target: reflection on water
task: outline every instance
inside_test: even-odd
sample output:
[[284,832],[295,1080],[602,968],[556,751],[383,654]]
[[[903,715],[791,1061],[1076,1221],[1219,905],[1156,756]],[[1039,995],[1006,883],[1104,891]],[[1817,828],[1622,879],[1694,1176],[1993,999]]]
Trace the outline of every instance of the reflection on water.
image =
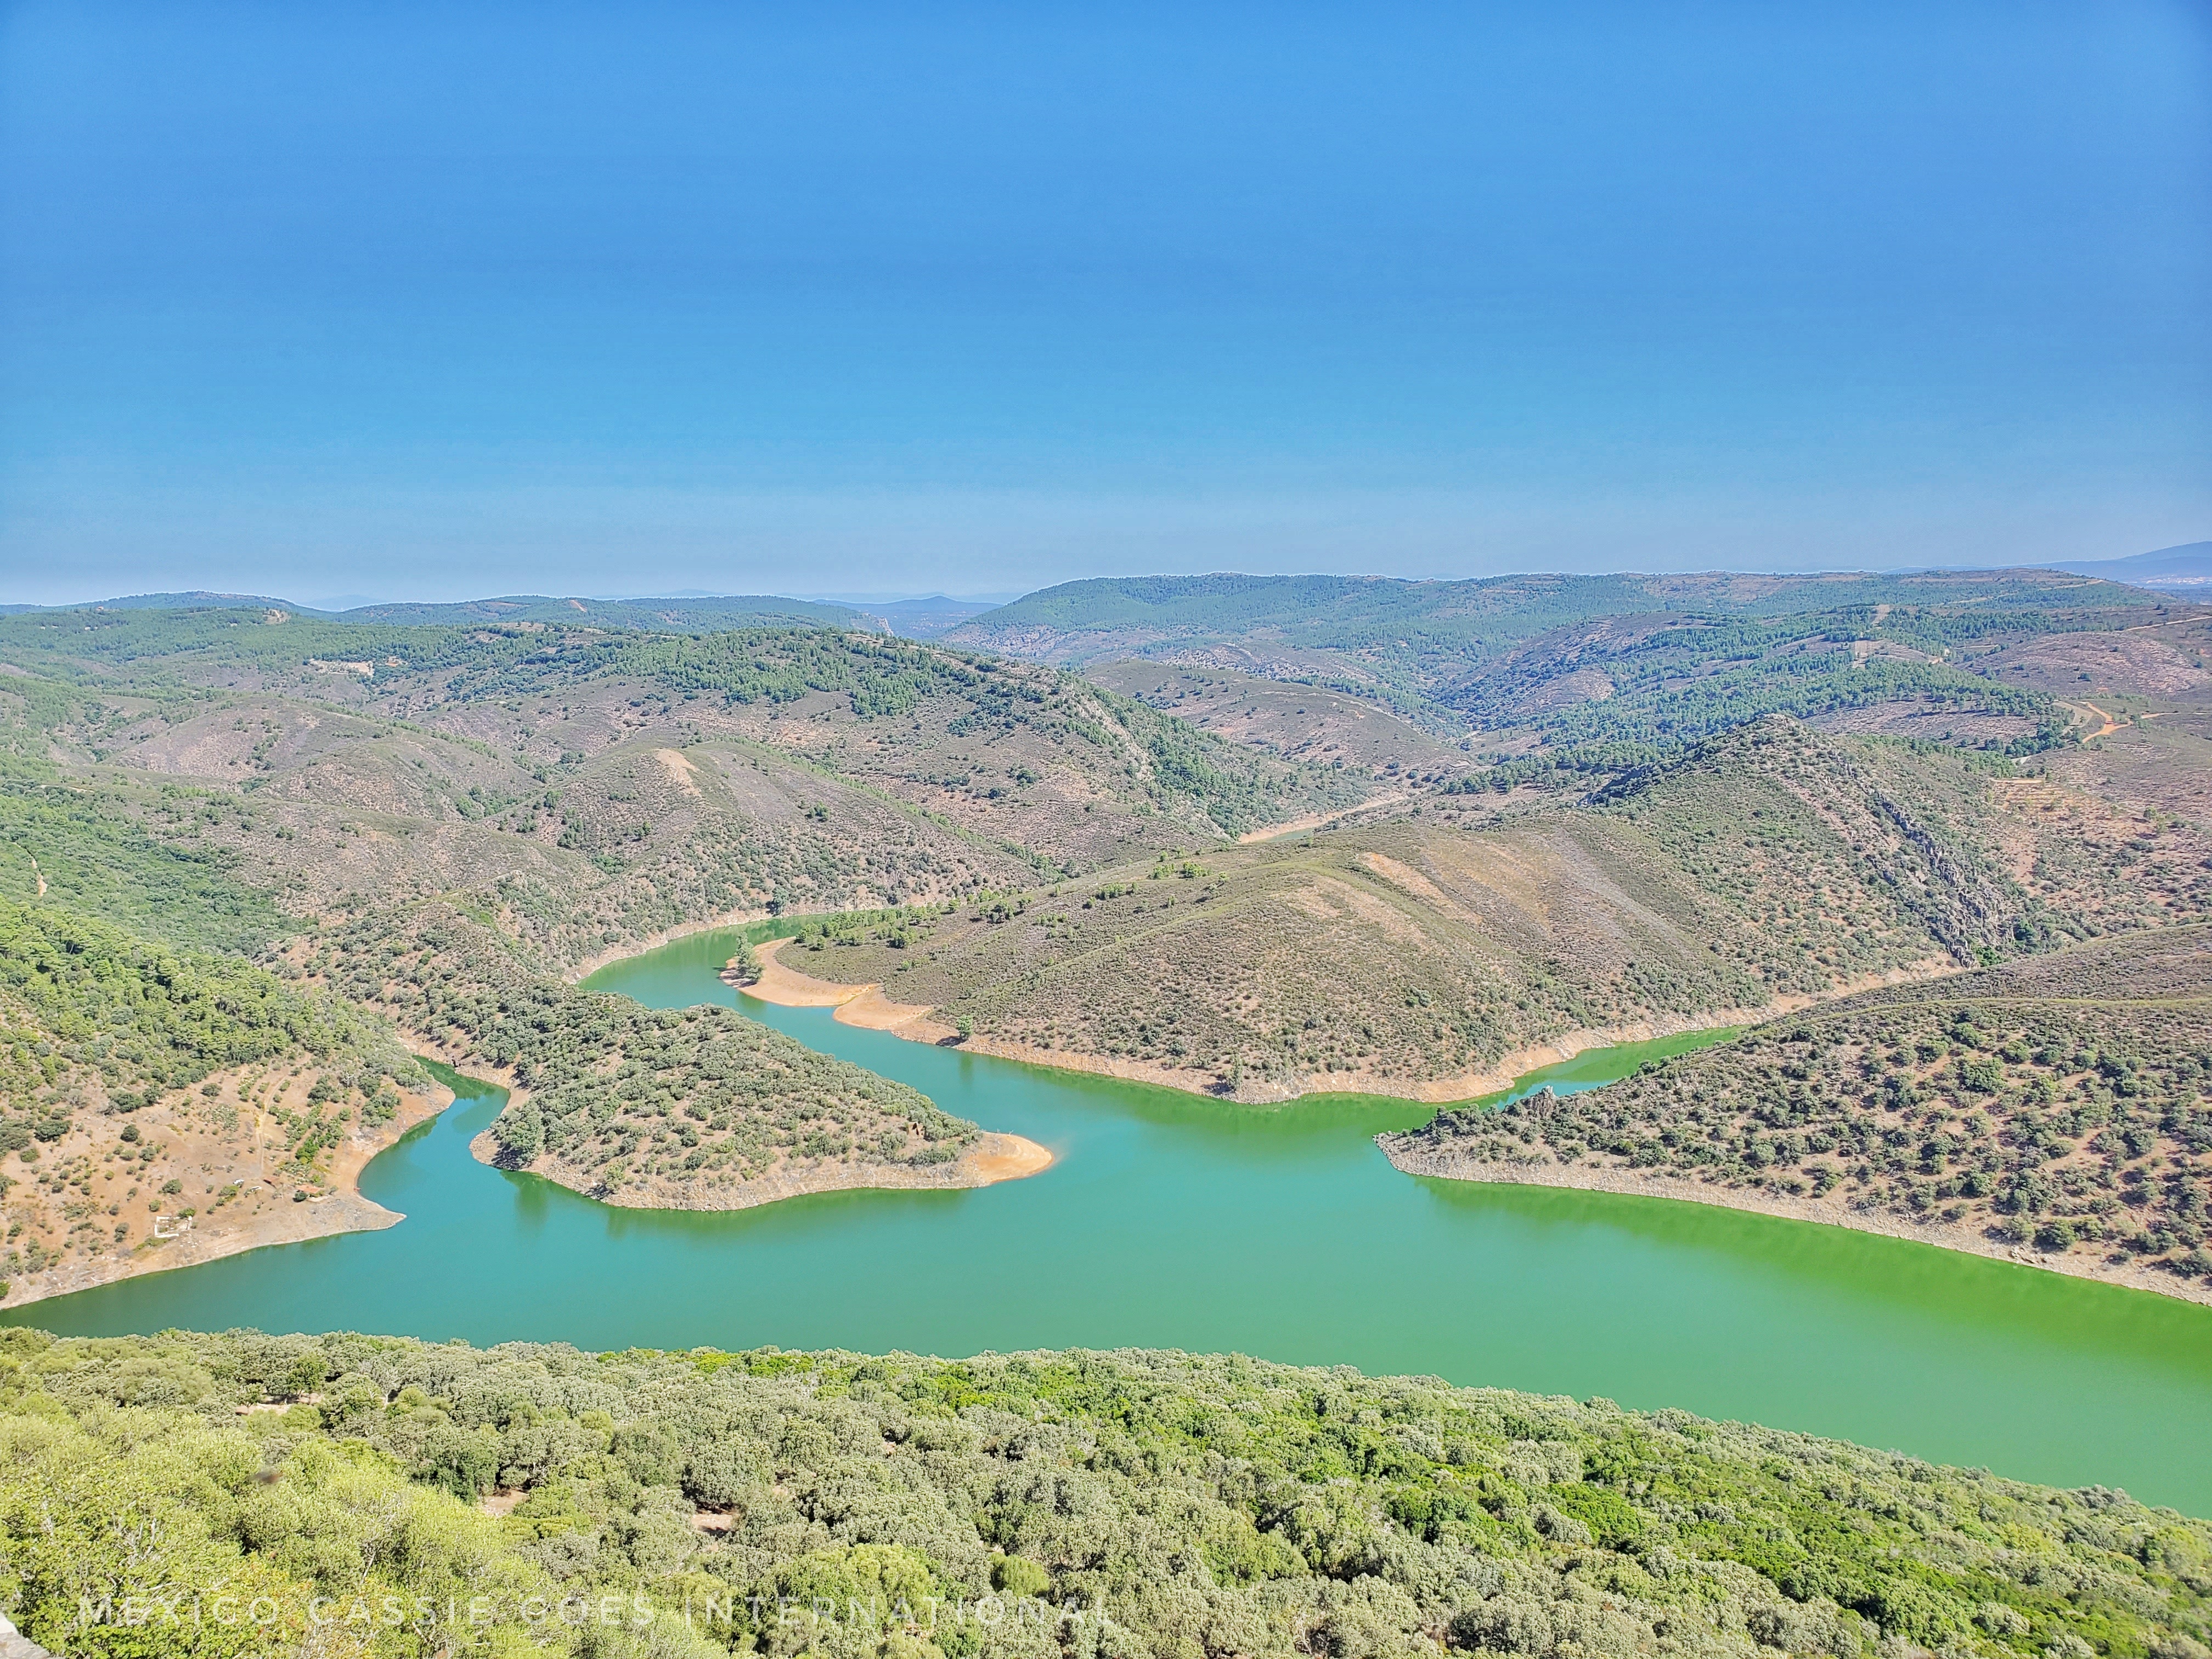
[[[1370,1137],[1424,1119],[1425,1108],[1346,1096],[1260,1110],[1117,1080],[1029,1067],[836,1024],[827,1010],[780,1010],[741,999],[715,977],[731,942],[698,935],[595,975],[593,984],[662,1007],[716,1000],[927,1093],[951,1112],[1043,1143],[1060,1161],[1036,1178],[979,1191],[846,1192],[726,1213],[619,1210],[471,1159],[466,1146],[498,1110],[497,1091],[464,1101],[369,1165],[363,1191],[409,1218],[390,1231],[270,1249],[57,1299],[10,1317],[74,1333],[186,1328],[354,1328],[475,1340],[562,1339],[595,1347],[785,1345],[957,1354],[1036,1346],[1143,1345],[1223,1350],[1687,1408],[1829,1433],[2034,1479],[2124,1486],[2142,1497],[2212,1512],[2212,1310],[1917,1244],[1705,1206],[1613,1194],[1410,1179],[1389,1166]],[[1650,1056],[1645,1046],[1559,1067],[1558,1086],[1589,1085]]]

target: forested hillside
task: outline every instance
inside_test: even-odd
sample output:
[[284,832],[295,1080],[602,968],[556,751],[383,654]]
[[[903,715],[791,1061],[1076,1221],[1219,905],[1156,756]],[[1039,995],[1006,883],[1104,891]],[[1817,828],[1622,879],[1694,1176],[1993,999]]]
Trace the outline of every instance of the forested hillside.
[[232,862],[255,887],[282,892],[295,914],[501,887],[501,905],[538,945],[571,963],[686,921],[768,905],[822,910],[973,891],[1357,803],[1373,790],[1364,776],[1273,760],[1068,676],[865,634],[787,629],[671,636],[522,624],[501,628],[373,626],[232,611],[38,613],[0,621],[0,653],[45,676],[9,681],[41,702],[22,717],[41,750],[73,760],[79,784],[105,787],[182,854]]
[[2097,942],[1933,984],[1876,992],[1764,1025],[1730,1043],[1648,1065],[1637,1076],[1599,1091],[1445,1112],[1422,1129],[1381,1138],[1393,1161],[1409,1172],[1475,1178],[1592,1180],[1636,1171],[1714,1195],[1820,1201],[1847,1224],[1886,1218],[1923,1226],[1941,1243],[2031,1251],[2045,1263],[2125,1281],[2199,1286],[2212,1297],[2212,928],[2196,927]]
[[[1821,732],[1727,691],[1732,729],[1688,746],[1592,741],[1489,765],[1386,757],[1390,730],[1361,736],[1355,698],[1309,689],[1263,717],[1280,727],[1326,696],[1337,741],[1272,756],[1250,721],[1216,714],[1220,736],[1068,673],[867,634],[779,626],[702,635],[516,623],[466,627],[323,621],[283,612],[185,610],[38,613],[0,620],[0,710],[9,714],[0,876],[21,899],[110,911],[143,934],[255,951],[297,931],[292,951],[469,1063],[523,1063],[489,1017],[452,1019],[422,1001],[415,975],[465,1012],[489,983],[567,1005],[559,981],[670,929],[719,919],[905,908],[898,923],[844,928],[790,965],[931,1012],[916,1030],[1022,1057],[1096,1067],[1259,1101],[1331,1088],[1463,1099],[1567,1043],[1731,1020],[1772,1006],[2204,914],[2212,843],[2174,781],[2206,775],[2193,726],[2133,725],[2130,754],[2161,744],[2160,764],[2124,778],[2102,744],[2022,759],[1982,749]],[[635,1116],[580,1054],[544,1053],[503,1124],[506,1158],[641,1202],[699,1202],[873,1167],[909,1178],[947,1144],[905,1105],[881,1113],[793,1047],[759,1056],[761,1089],[726,1098],[712,1073],[740,1065],[720,1030],[706,1048],[651,1033],[660,1092],[698,1115]],[[2067,576],[1496,586],[1436,637],[1456,649],[1573,610],[1657,599],[1741,614],[1667,620],[1754,642],[1765,615],[1849,602],[1959,636],[2107,589]],[[1239,845],[1236,835],[1334,820],[1345,828]],[[1121,682],[1171,705],[1196,684]]]
[[[246,1164],[257,1192],[319,1189],[330,1181],[331,1152],[394,1121],[405,1098],[434,1088],[386,1023],[325,993],[301,988],[238,959],[147,941],[56,906],[0,904],[0,1149],[9,1231],[0,1265],[0,1293],[43,1291],[55,1273],[97,1279],[164,1258],[156,1215],[191,1217],[240,1199]],[[234,1224],[258,1198],[220,1220]]]
[[1542,748],[1609,767],[1651,758],[1765,714],[2025,751],[2048,745],[2068,721],[2045,690],[1974,672],[1965,655],[2043,635],[2108,629],[2197,610],[2137,589],[2052,571],[1863,575],[1512,576],[1457,583],[1326,576],[1103,579],[1047,589],[961,626],[946,639],[1045,661],[1091,665],[1134,657],[1205,669],[1234,669],[1370,698],[1497,758]]
[[1571,1033],[1718,1023],[1734,1012],[1834,995],[1873,979],[1952,969],[2201,907],[2208,874],[2187,856],[2140,861],[2124,881],[2077,896],[2037,868],[2045,843],[2080,844],[2075,821],[2031,822],[2004,804],[2015,767],[1937,745],[1826,737],[1789,720],[1765,720],[1622,778],[1576,805],[1548,805],[1475,828],[1419,817],[1249,847],[1203,848],[1102,872],[1102,878],[984,897],[943,916],[841,934],[841,950],[788,958],[817,978],[884,984],[893,1000],[934,1006],[940,1023],[966,1018],[980,1040],[1041,1058],[1097,1056],[1161,1080],[1264,1099],[1335,1087],[1452,1100],[1494,1086]]
[[974,1184],[956,1162],[979,1138],[975,1126],[945,1115],[917,1091],[810,1049],[732,1011],[711,1006],[665,1012],[573,988],[528,962],[513,941],[483,921],[445,906],[425,906],[399,916],[374,915],[325,938],[303,966],[352,1000],[386,1011],[401,1027],[470,1070],[511,1078],[517,1092],[490,1133],[503,1166],[532,1169],[611,1202],[697,1208],[735,1208],[801,1192],[864,1185]]
[[[227,1656],[287,1649],[358,1656],[465,1650],[487,1654],[932,1656],[1332,1655],[1391,1659],[1446,1651],[1554,1656],[1901,1654],[2191,1659],[2211,1632],[2212,1528],[2097,1487],[2069,1493],[1776,1431],[1526,1395],[1174,1353],[1036,1352],[959,1362],[831,1353],[592,1353],[520,1343],[486,1351],[375,1337],[191,1336],[60,1342],[21,1330],[0,1350],[0,1534],[15,1619],[32,1638],[69,1656]],[[219,1584],[264,1613],[252,1623],[167,1618],[177,1586]]]

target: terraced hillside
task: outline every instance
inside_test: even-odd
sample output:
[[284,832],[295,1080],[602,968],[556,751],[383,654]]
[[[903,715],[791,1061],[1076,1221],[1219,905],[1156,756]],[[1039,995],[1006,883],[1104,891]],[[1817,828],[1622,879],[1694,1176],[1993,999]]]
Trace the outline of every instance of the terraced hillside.
[[2212,1300],[2212,929],[2202,926],[2103,939],[1933,984],[1881,990],[1764,1025],[1731,1043],[1649,1065],[1637,1076],[1598,1091],[1446,1112],[1420,1130],[1381,1138],[1392,1161],[1411,1173],[1659,1192],[1916,1234],[1940,1243]]
[[[2212,1632],[2212,1527],[2100,1488],[2066,1492],[1828,1441],[1665,1412],[1176,1352],[1037,1352],[961,1361],[775,1352],[597,1354],[523,1343],[484,1351],[392,1338],[180,1334],[87,1342],[10,1331],[0,1352],[0,1530],[17,1623],[58,1653],[224,1656],[288,1649],[364,1656],[452,1650],[671,1659],[723,1654],[1173,1659],[1193,1654],[1399,1659],[1449,1650],[1567,1659],[1581,1655],[2078,1656],[2193,1656]],[[165,1620],[178,1583],[219,1583],[267,1614],[258,1627]],[[416,1614],[392,1631],[374,1619],[389,1597]]]
[[1832,997],[1873,981],[1947,971],[2106,926],[2136,925],[2162,882],[2176,911],[2203,904],[2207,872],[2185,858],[2142,866],[2109,910],[2069,907],[2068,893],[2035,873],[2043,842],[2074,840],[2071,817],[2045,823],[2006,804],[2017,768],[1937,746],[1830,738],[1787,720],[1767,720],[1621,780],[1577,805],[1545,807],[1472,830],[1427,816],[1250,846],[1197,848],[1069,882],[988,896],[922,921],[815,934],[782,960],[817,979],[883,984],[893,1002],[932,1007],[925,1035],[959,1026],[990,1049],[1263,1100],[1330,1088],[1449,1100],[1483,1091],[1564,1047],[1734,1020],[1774,1004]]

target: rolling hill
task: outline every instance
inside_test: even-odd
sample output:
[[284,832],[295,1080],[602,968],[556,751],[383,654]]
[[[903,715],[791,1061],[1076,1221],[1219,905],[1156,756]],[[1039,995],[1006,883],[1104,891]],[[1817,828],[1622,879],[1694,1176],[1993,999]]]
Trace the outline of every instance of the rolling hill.
[[1456,583],[1328,576],[1103,579],[1044,590],[951,631],[946,641],[1045,661],[1086,665],[1137,659],[1206,672],[1230,671],[1325,688],[1379,702],[1490,759],[1540,751],[1591,752],[1609,764],[1673,750],[1763,714],[1784,713],[1820,724],[2024,750],[2048,745],[2066,720],[2042,691],[1972,672],[1960,662],[1968,650],[2056,633],[2103,632],[2171,615],[2158,594],[2057,571],[1778,576],[1515,576]]
[[2212,1297],[2212,930],[2201,926],[2102,939],[1933,983],[1884,989],[1763,1025],[1730,1043],[1649,1065],[1630,1079],[1582,1094],[1443,1113],[1422,1129],[1381,1137],[1387,1153],[1408,1173],[1650,1191],[1887,1229],[1986,1254],[2015,1255],[2085,1275]]
[[1776,716],[1607,783],[1581,799],[1460,822],[1432,811],[1243,846],[1194,847],[1084,878],[982,896],[921,921],[818,932],[782,954],[787,966],[831,982],[880,983],[894,1003],[932,1008],[927,1031],[967,1028],[988,1050],[1265,1101],[1316,1090],[1356,1090],[1439,1101],[1475,1095],[1564,1050],[1692,1026],[1729,1023],[1885,979],[1948,972],[2095,933],[2201,915],[2209,889],[2202,832],[2176,835],[2105,884],[2075,882],[2072,869],[2141,838],[2132,825],[2100,831],[2085,814],[2019,809],[2022,788],[2074,799],[2014,764],[1937,745],[1829,736]]

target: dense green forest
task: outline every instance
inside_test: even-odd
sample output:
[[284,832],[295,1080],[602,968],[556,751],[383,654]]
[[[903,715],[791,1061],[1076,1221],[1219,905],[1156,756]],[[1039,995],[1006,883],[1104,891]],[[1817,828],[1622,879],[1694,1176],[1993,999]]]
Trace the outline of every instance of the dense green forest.
[[1424,1128],[1382,1139],[1401,1166],[1428,1174],[1547,1164],[1658,1172],[1724,1188],[1797,1198],[1836,1195],[1852,1209],[1965,1227],[2054,1256],[2072,1254],[2130,1261],[2187,1279],[2212,1275],[2212,930],[2199,927],[2096,944],[1957,979],[1873,994],[1765,1024],[1733,1042],[1646,1066],[1634,1077],[1598,1091],[1445,1112]]
[[[1995,747],[2022,754],[2047,747],[2065,730],[2069,719],[2046,693],[1997,684],[1965,668],[1900,654],[1869,654],[1861,641],[1942,650],[1942,618],[1894,612],[1876,625],[1869,612],[1780,621],[1684,622],[1615,638],[1577,631],[1557,650],[1510,653],[1465,687],[1438,693],[1438,700],[1483,728],[1527,727],[1553,749],[1580,752],[1599,744],[1601,757],[1639,750],[1647,757],[1772,714],[1811,720],[1896,705],[2009,717],[2019,727]],[[1601,676],[1605,695],[1552,702],[1545,695],[1550,682],[1567,672]],[[2007,632],[2050,632],[2059,620],[2043,613],[2013,613],[2001,618]]]
[[1035,628],[1063,632],[1145,629],[1285,641],[1295,645],[1356,648],[1414,640],[1436,647],[1485,647],[1599,617],[1651,615],[1776,616],[1946,605],[2021,610],[2156,607],[2160,595],[2053,570],[1786,575],[1729,574],[1638,575],[1518,574],[1455,581],[1411,581],[1382,577],[1222,574],[1089,579],[1041,590],[976,619],[961,632],[978,639]]
[[74,1114],[94,1104],[125,1113],[221,1069],[285,1054],[301,1055],[374,1089],[379,1078],[416,1080],[416,1066],[384,1023],[324,993],[299,988],[237,958],[148,943],[108,925],[50,906],[30,907],[0,900],[0,1088],[10,1111],[0,1122],[0,1145],[13,1150],[60,1136]]
[[2064,1492],[1802,1436],[1611,1405],[1180,1353],[1052,1352],[956,1362],[839,1353],[590,1352],[523,1343],[487,1350],[367,1336],[185,1335],[62,1342],[15,1330],[0,1350],[0,1583],[27,1635],[70,1656],[453,1654],[939,1656],[1330,1656],[1401,1659],[1444,1650],[1560,1658],[1644,1655],[1947,1655],[2193,1659],[2212,1631],[2212,1528],[2100,1488]]
[[287,923],[268,895],[239,879],[237,854],[227,848],[155,831],[238,817],[242,809],[230,795],[172,781],[130,789],[111,782],[91,787],[67,777],[51,756],[52,733],[93,714],[79,693],[50,681],[22,676],[0,680],[0,896],[64,905],[174,943],[249,952],[287,929]]
[[813,1050],[731,1010],[714,1006],[653,1012],[625,999],[580,991],[532,967],[513,941],[481,919],[435,904],[402,915],[368,917],[322,939],[306,965],[349,998],[377,1006],[459,1061],[512,1074],[520,1091],[494,1130],[505,1162],[518,1167],[544,1163],[617,1202],[649,1183],[675,1183],[713,1207],[742,1201],[744,1187],[770,1175],[793,1176],[832,1167],[926,1170],[950,1163],[977,1138],[975,1126],[945,1114],[917,1091]]

